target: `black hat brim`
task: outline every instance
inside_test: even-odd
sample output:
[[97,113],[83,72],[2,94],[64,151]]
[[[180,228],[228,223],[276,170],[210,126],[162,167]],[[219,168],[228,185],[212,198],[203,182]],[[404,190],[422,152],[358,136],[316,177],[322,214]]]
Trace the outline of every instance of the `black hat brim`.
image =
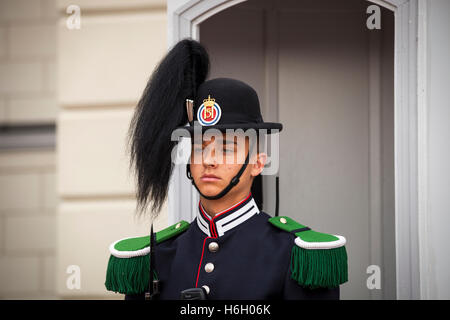
[[[181,129],[185,129],[191,134],[194,132],[195,128],[200,128],[203,132],[209,129],[216,129],[220,131],[225,133],[227,129],[231,129],[235,130],[239,129],[243,129],[244,131],[248,129],[253,129],[258,130],[263,129],[267,131],[264,133],[270,134],[282,131],[283,127],[281,123],[265,122],[259,123],[245,123],[227,124],[223,124],[207,126],[202,126],[198,124],[196,125],[190,125],[178,127],[177,126],[176,130]],[[272,132],[273,129],[277,132]]]

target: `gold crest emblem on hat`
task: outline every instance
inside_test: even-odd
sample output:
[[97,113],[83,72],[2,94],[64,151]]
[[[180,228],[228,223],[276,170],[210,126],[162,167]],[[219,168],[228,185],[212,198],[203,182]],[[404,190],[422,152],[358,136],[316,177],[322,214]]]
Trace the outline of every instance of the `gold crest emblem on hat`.
[[215,99],[210,97],[210,95],[208,95],[208,98],[203,100],[204,108],[205,106],[204,113],[204,117],[205,119],[209,119],[214,117],[214,109]]

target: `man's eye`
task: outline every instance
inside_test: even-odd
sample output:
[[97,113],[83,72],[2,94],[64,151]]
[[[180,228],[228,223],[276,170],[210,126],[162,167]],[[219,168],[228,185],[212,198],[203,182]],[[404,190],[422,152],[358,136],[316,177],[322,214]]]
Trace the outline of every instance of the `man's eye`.
[[223,149],[224,153],[233,153],[234,151],[234,149],[228,148],[229,149],[225,148]]

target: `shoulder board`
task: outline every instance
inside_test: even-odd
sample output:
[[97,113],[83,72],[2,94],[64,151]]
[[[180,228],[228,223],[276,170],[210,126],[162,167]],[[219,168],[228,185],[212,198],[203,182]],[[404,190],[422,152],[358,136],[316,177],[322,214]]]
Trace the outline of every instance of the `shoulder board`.
[[[148,255],[150,251],[150,235],[147,236],[126,238],[115,241],[109,246],[110,256],[107,269],[105,285],[107,290],[125,294],[138,294],[144,292],[148,286],[149,280],[149,275],[150,261]],[[185,221],[181,221],[173,225],[160,231],[155,233],[156,242],[157,244],[172,238],[186,231],[189,227],[189,223]],[[154,274],[153,277],[156,279],[158,275]]]
[[[147,255],[150,250],[150,238],[148,234],[147,236],[137,237],[124,238],[116,241],[111,244],[109,248],[111,254],[118,258],[129,258]],[[160,243],[176,236],[182,233],[189,227],[189,223],[185,221],[181,221],[156,233],[155,232],[156,244]]]
[[345,246],[346,240],[343,236],[323,233],[312,230],[308,227],[297,222],[289,217],[284,216],[282,217],[273,217],[268,220],[271,224],[278,228],[295,235],[294,243],[291,254],[291,278],[295,280],[302,286],[312,288],[326,287],[331,288],[336,287],[348,281],[348,273],[347,254]]

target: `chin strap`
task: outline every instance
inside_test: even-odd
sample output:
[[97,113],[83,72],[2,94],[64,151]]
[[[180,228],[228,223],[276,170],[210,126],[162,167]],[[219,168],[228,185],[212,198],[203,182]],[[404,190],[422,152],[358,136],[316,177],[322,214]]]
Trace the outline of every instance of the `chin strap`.
[[186,166],[186,172],[187,178],[191,180],[193,185],[202,197],[209,200],[216,200],[222,197],[228,193],[234,186],[238,184],[240,180],[239,180],[241,176],[245,170],[249,162],[249,158],[250,154],[253,149],[253,143],[252,143],[249,150],[244,163],[237,174],[233,177],[228,185],[218,194],[214,196],[207,196],[201,193],[201,192],[195,183],[194,179],[192,177],[190,170],[190,166],[189,162]]

